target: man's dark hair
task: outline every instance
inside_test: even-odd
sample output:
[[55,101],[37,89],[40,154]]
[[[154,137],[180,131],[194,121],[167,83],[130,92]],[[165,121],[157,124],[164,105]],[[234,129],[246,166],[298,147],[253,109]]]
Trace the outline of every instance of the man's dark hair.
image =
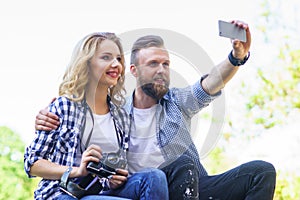
[[164,43],[163,39],[159,36],[155,35],[149,35],[141,37],[140,38],[136,40],[136,41],[133,45],[131,52],[131,59],[130,64],[138,65],[138,60],[137,55],[140,50],[145,48],[154,47],[164,47]]

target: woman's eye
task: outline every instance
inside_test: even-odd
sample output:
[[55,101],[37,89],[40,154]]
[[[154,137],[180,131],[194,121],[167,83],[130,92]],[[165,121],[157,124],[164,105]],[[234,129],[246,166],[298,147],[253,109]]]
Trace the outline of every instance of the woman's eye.
[[104,60],[108,60],[106,61],[110,60],[110,56],[106,55],[104,56],[102,56],[103,61]]
[[118,62],[121,62],[122,60],[122,58],[120,57],[118,57],[116,58]]

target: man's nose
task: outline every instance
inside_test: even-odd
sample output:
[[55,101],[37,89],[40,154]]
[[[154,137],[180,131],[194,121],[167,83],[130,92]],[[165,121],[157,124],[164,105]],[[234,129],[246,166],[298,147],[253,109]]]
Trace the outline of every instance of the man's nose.
[[162,64],[159,64],[158,69],[158,71],[156,72],[161,73],[166,71],[166,67],[165,69],[164,64],[160,63]]

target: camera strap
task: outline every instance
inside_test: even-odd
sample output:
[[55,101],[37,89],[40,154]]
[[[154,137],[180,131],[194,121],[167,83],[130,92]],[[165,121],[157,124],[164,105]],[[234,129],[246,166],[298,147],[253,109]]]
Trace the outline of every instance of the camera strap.
[[[82,148],[82,144],[80,141],[80,147],[81,155],[86,148],[87,148],[90,142],[91,137],[93,133],[94,127],[94,122],[95,124],[93,113],[86,101],[85,97],[83,102],[84,108],[84,118],[83,125],[81,131],[81,136],[80,140],[82,140],[85,129],[86,123],[86,114],[88,110],[92,120],[92,127],[90,131],[87,139],[85,144],[84,145],[84,150]],[[120,150],[126,151],[127,149],[125,148],[124,141],[125,134],[124,133],[117,125],[115,118],[111,111],[110,100],[108,96],[107,102],[109,106],[109,110],[112,117],[113,122],[115,131],[116,134],[119,147]]]

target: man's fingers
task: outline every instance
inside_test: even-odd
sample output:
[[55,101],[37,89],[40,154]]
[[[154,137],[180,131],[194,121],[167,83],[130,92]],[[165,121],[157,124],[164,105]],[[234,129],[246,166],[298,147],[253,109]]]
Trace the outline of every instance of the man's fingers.
[[41,109],[38,115],[40,118],[41,116],[41,119],[46,119],[48,122],[50,119],[48,121],[46,118],[42,118],[44,116],[52,119],[57,121],[58,120],[58,116],[53,113],[49,112],[47,109],[43,109],[42,111]]
[[52,120],[49,121],[45,120],[36,120],[36,124],[39,125],[49,128],[53,130],[53,129],[57,129],[59,127],[56,125],[56,121]]
[[53,130],[53,128],[51,128],[41,125],[35,125],[35,128],[36,130],[49,131]]
[[48,126],[49,124],[49,128],[56,129],[59,124],[59,122],[58,117],[54,114],[50,112],[45,110],[41,110],[36,117],[36,125],[43,125]]
[[52,129],[56,129],[58,127],[59,123],[59,121],[55,120],[44,115],[42,115],[38,114],[36,118],[35,123],[36,125],[40,125],[45,126]]

